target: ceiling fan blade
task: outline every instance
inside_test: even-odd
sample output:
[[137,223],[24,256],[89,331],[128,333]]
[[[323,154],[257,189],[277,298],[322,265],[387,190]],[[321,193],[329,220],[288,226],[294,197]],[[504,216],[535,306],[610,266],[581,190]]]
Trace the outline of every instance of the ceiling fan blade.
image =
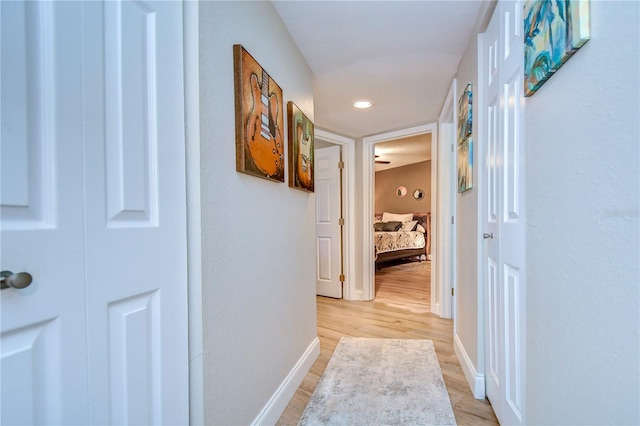
[[389,164],[392,162],[388,161],[380,160],[375,160],[375,163],[378,164]]

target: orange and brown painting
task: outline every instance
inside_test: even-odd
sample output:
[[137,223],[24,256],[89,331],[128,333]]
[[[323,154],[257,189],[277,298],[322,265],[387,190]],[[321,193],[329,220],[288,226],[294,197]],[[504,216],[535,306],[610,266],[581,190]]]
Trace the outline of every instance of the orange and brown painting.
[[240,45],[234,45],[234,69],[235,91],[236,125],[236,170],[241,172],[276,181],[284,182],[284,138],[282,90],[278,85],[247,51]]

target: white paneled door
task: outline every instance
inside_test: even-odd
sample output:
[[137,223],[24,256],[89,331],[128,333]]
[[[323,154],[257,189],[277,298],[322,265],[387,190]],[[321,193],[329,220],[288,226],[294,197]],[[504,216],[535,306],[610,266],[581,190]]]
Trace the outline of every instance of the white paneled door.
[[342,298],[342,283],[340,279],[341,269],[341,255],[340,244],[341,234],[339,220],[341,216],[340,181],[340,171],[339,167],[341,146],[332,146],[326,148],[316,149],[314,153],[315,163],[315,182],[314,186],[316,195],[316,216],[317,294],[335,298]]
[[1,290],[2,395],[1,424],[188,424],[187,304],[182,31],[182,5],[178,2],[111,1],[107,2],[1,2],[2,46],[1,175],[2,269],[32,274],[32,284],[23,289],[10,288]]
[[500,424],[524,424],[525,314],[526,275],[525,270],[525,220],[523,126],[524,108],[523,79],[523,36],[522,3],[518,1],[500,1],[483,39],[482,73],[483,85],[484,172],[483,176],[484,258],[486,349],[486,390]]

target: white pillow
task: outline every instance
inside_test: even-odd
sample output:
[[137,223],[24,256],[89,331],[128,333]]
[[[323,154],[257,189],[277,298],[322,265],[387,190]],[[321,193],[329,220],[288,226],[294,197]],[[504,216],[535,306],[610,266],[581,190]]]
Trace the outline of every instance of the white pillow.
[[417,231],[425,233],[426,231],[424,227],[422,225],[418,224],[416,228],[416,232]]
[[383,222],[387,222],[396,221],[401,222],[403,223],[408,222],[413,220],[413,215],[412,213],[404,214],[397,214],[385,212],[383,212],[382,221]]
[[413,229],[416,225],[418,221],[417,220],[413,220],[411,221],[402,223],[402,226],[401,231],[409,232],[414,230]]

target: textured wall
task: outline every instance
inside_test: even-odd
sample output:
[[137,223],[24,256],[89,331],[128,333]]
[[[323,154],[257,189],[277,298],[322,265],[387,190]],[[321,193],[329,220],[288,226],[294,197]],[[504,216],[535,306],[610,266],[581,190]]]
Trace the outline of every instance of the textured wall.
[[638,2],[609,2],[591,1],[591,39],[526,102],[526,189],[528,222],[527,239],[527,400],[529,424],[640,424],[639,257],[639,117],[640,113],[638,24],[640,20]]
[[200,2],[200,27],[201,197],[202,227],[202,300],[204,339],[203,345],[205,424],[251,424],[316,336],[315,275],[315,195],[287,187],[287,183],[277,183],[235,172],[235,126],[234,115],[233,44],[242,44],[269,73],[283,90],[284,101],[292,100],[313,120],[313,76],[270,2]]
[[[426,161],[418,163],[377,172],[375,174],[375,211],[380,213],[385,212],[403,213],[414,212],[430,212],[431,208],[431,161]],[[401,185],[405,186],[408,190],[407,196],[402,197],[396,196],[396,188]],[[414,189],[423,189],[424,197],[420,200],[416,200],[413,196]]]

